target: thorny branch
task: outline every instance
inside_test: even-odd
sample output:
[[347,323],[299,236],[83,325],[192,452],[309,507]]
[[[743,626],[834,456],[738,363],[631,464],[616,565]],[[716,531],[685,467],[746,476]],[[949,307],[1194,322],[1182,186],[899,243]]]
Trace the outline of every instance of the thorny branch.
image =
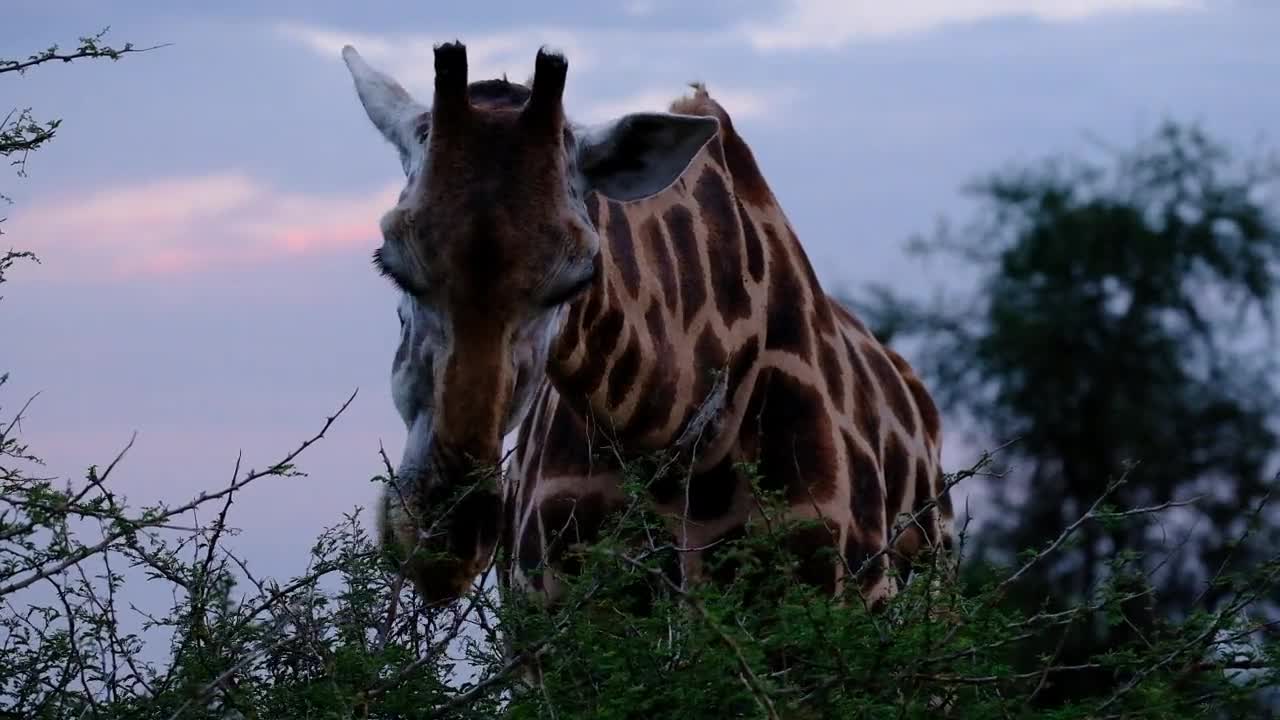
[[[487,648],[499,644],[501,628],[486,622],[487,596],[482,583],[456,608],[423,608],[393,563],[387,563],[353,528],[316,544],[316,564],[283,586],[257,579],[243,560],[224,548],[233,502],[249,476],[293,475],[292,459],[318,439],[354,398],[354,393],[317,435],[267,470],[242,473],[238,465],[228,486],[182,506],[191,509],[216,501],[216,516],[193,529],[192,559],[179,561],[174,549],[144,544],[161,525],[142,525],[165,515],[163,509],[134,518],[134,532],[101,549],[102,556],[118,551],[187,594],[175,615],[155,621],[175,630],[174,667],[202,667],[194,679],[138,662],[137,647],[127,635],[95,626],[91,617],[115,617],[115,597],[108,563],[106,591],[94,590],[81,562],[68,567],[81,578],[73,587],[62,584],[60,571],[43,576],[45,582],[57,581],[59,604],[80,652],[61,656],[47,678],[48,686],[26,708],[59,703],[50,693],[79,696],[77,711],[93,717],[121,697],[169,698],[160,715],[177,717],[207,707],[225,715],[245,701],[245,692],[289,692],[290,683],[319,684],[347,694],[351,717],[376,717],[409,698],[429,717],[465,716],[497,700],[525,663],[563,662],[565,653],[585,652],[574,645],[583,609],[605,585],[603,576],[585,575],[586,591],[556,613],[540,637],[526,638],[522,652],[471,660],[485,669],[478,680],[452,693],[441,679],[453,662],[449,649],[468,625],[482,628]],[[760,632],[753,619],[739,614],[724,626],[718,597],[693,593],[647,562],[658,552],[691,550],[651,538],[640,553],[606,552],[623,570],[653,578],[718,639],[662,659],[665,672],[677,673],[706,654],[719,652],[742,703],[755,703],[761,716],[780,717],[777,707],[803,707],[858,686],[861,692],[876,693],[861,667],[870,657],[888,682],[902,690],[904,704],[945,695],[947,706],[974,692],[1033,699],[1057,678],[1113,666],[1094,657],[1078,662],[1051,656],[1036,666],[998,670],[1001,650],[1050,631],[1062,632],[1076,620],[1144,596],[1150,590],[1112,595],[1064,611],[987,621],[982,635],[965,634],[964,625],[999,593],[967,597],[947,586],[958,622],[951,626],[931,619],[932,596],[907,596],[880,634],[868,634],[858,652],[819,631],[813,635],[814,654],[783,670],[760,667],[758,657],[769,655],[780,639]],[[1275,627],[1268,622],[1239,623],[1242,613],[1258,596],[1245,593],[1176,643],[1152,637],[1146,666],[1124,664],[1134,689],[1158,678],[1263,670],[1261,657],[1234,649],[1234,644]],[[104,538],[123,529],[111,519],[126,515],[107,485],[124,452],[99,475],[91,473],[85,490],[60,495],[88,506],[82,516],[102,521]],[[1129,510],[1104,510],[1101,497],[1072,528],[1091,520],[1132,519],[1194,502],[1181,500]],[[232,606],[220,584],[231,562],[252,585],[251,596]],[[540,680],[531,696],[566,716],[564,686]],[[364,600],[321,592],[319,582],[335,573],[351,588],[368,588],[373,592]],[[1012,584],[1029,566],[1065,545],[1065,536],[1046,546],[1004,580]],[[51,621],[30,615],[23,625],[32,636],[50,637]],[[1127,690],[1099,712],[1118,712],[1133,705]],[[807,606],[800,615],[819,628],[830,617]],[[978,466],[948,478],[947,489],[982,470]],[[360,652],[362,671],[334,670]],[[674,622],[663,647],[678,648],[680,627]],[[55,509],[68,504],[43,500],[25,507]],[[393,486],[398,488],[389,460],[381,453]],[[800,684],[805,672],[814,673],[816,683]],[[202,631],[198,642],[191,640],[197,621]],[[634,630],[616,633],[621,644]],[[915,655],[904,661],[904,643]]]
[[101,58],[116,60],[127,54],[147,52],[169,46],[169,43],[140,48],[136,47],[130,42],[118,49],[99,44],[111,28],[107,27],[95,35],[79,38],[80,44],[75,50],[68,52],[60,52],[58,46],[54,45],[23,60],[0,60],[0,74],[15,72],[22,74],[32,67],[50,62],[71,62],[78,59]]
[[186,503],[173,508],[149,512],[134,518],[117,517],[113,519],[114,530],[107,533],[99,542],[75,549],[56,562],[43,561],[19,571],[28,573],[25,577],[0,586],[0,598],[30,586],[44,578],[57,574],[78,563],[101,552],[142,529],[153,527],[166,523],[173,518],[191,511],[207,503],[227,496],[264,477],[294,475],[293,462],[308,448],[323,438],[336,419],[342,415],[356,396],[356,390],[333,416],[328,417],[318,433],[305,441],[281,460],[261,471],[250,471],[241,479],[235,480],[223,489],[215,492],[203,492]]

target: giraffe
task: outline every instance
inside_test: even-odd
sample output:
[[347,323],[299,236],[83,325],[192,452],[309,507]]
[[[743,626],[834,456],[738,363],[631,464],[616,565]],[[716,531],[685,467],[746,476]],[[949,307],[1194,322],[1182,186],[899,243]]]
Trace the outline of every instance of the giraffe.
[[[468,80],[465,44],[455,41],[434,47],[434,96],[429,109],[348,45],[341,51],[369,120],[398,153],[407,182],[396,204],[379,221],[383,239],[373,263],[399,290],[400,339],[391,370],[392,397],[408,431],[402,458],[380,504],[380,537],[387,548],[422,547],[430,552],[406,565],[417,592],[430,603],[448,603],[464,595],[502,547],[509,562],[498,568],[502,585],[554,601],[562,589],[556,573],[574,572],[565,547],[592,542],[607,514],[624,502],[619,463],[593,450],[603,438],[628,453],[675,451],[690,459],[687,476],[661,478],[649,488],[680,556],[675,571],[683,584],[716,579],[706,572],[708,545],[743,531],[755,511],[742,463],[755,463],[764,488],[781,492],[792,516],[818,520],[793,539],[800,550],[835,549],[843,561],[800,562],[800,578],[832,593],[843,587],[848,569],[872,561],[859,590],[876,606],[896,591],[889,565],[953,543],[953,511],[941,476],[939,411],[909,364],[824,291],[787,216],[725,109],[699,84],[663,112],[635,112],[592,126],[570,121],[561,102],[569,65],[563,55],[540,48],[530,81]],[[503,436],[518,433],[507,473],[476,483],[476,471],[501,465]],[[905,512],[914,522],[891,534],[893,520]]]

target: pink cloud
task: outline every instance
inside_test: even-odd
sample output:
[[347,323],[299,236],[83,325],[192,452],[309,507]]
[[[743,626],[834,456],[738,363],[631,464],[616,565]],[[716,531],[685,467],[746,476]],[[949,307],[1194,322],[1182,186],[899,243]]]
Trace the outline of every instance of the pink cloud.
[[375,248],[379,242],[378,219],[395,202],[400,187],[394,183],[362,193],[302,193],[286,191],[239,172],[181,177],[100,189],[24,206],[9,219],[9,231],[61,275],[121,278],[151,275],[172,275],[266,263],[291,255],[327,253],[357,247]]

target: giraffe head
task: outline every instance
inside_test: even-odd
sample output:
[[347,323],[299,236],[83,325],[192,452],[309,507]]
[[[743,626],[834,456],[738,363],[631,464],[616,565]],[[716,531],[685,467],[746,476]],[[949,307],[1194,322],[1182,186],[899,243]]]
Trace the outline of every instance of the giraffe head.
[[501,80],[468,81],[465,46],[451,43],[435,47],[435,86],[431,108],[418,103],[399,83],[368,65],[350,45],[342,50],[358,95],[372,123],[397,150],[407,181],[398,201],[380,220],[383,242],[374,257],[375,265],[403,292],[399,307],[401,338],[392,369],[393,398],[409,431],[398,473],[403,487],[425,497],[438,487],[454,485],[470,468],[498,464],[502,438],[520,420],[544,372],[548,352],[568,305],[600,281],[600,242],[583,200],[592,191],[623,201],[647,197],[673,183],[719,126],[714,118],[651,112],[627,114],[601,125],[581,126],[567,120],[561,103],[568,68],[564,57],[539,50],[529,86]]

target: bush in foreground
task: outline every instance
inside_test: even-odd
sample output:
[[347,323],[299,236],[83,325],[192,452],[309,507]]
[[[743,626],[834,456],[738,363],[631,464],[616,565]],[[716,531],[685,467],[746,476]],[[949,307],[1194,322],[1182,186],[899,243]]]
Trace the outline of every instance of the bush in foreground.
[[[1049,636],[1065,640],[1087,616],[1118,625],[1155,601],[1138,559],[1120,552],[1109,560],[1090,599],[1071,610],[1026,614],[1002,599],[1087,524],[1152,522],[1167,507],[1116,509],[1105,504],[1123,477],[1066,533],[1044,548],[1030,549],[1013,568],[967,563],[958,581],[929,563],[881,613],[867,613],[851,590],[836,603],[792,580],[782,539],[789,528],[770,515],[773,499],[761,496],[767,519],[716,555],[737,568],[733,583],[685,589],[668,583],[661,569],[673,546],[623,544],[638,525],[656,522],[647,509],[646,473],[637,469],[629,481],[634,503],[598,545],[585,549],[563,605],[546,612],[517,597],[501,597],[489,573],[465,599],[447,608],[424,608],[402,579],[397,563],[379,551],[359,509],[316,538],[304,573],[283,583],[254,576],[250,562],[226,548],[232,500],[251,483],[300,473],[293,463],[325,430],[267,469],[242,471],[231,484],[178,506],[131,509],[109,489],[115,462],[67,488],[30,474],[36,460],[15,435],[20,413],[0,427],[0,718],[481,718],[742,717],[921,717],[942,714],[931,705],[943,702],[952,717],[1259,717],[1267,692],[1280,682],[1274,620],[1260,614],[1276,595],[1280,554],[1249,568],[1224,567],[1212,581],[1232,599],[1212,612],[1195,608],[1085,662],[1065,667],[1050,654],[1028,664],[1018,648]],[[172,607],[145,615],[120,603],[126,575],[140,570],[172,592]],[[1052,707],[1037,707],[1044,690],[1071,673],[1093,673],[1104,692]],[[500,632],[518,628],[520,640],[511,658]],[[952,479],[952,485],[986,469],[988,458]],[[537,684],[522,685],[522,669],[538,668]],[[202,524],[194,519],[201,508],[218,511]]]

